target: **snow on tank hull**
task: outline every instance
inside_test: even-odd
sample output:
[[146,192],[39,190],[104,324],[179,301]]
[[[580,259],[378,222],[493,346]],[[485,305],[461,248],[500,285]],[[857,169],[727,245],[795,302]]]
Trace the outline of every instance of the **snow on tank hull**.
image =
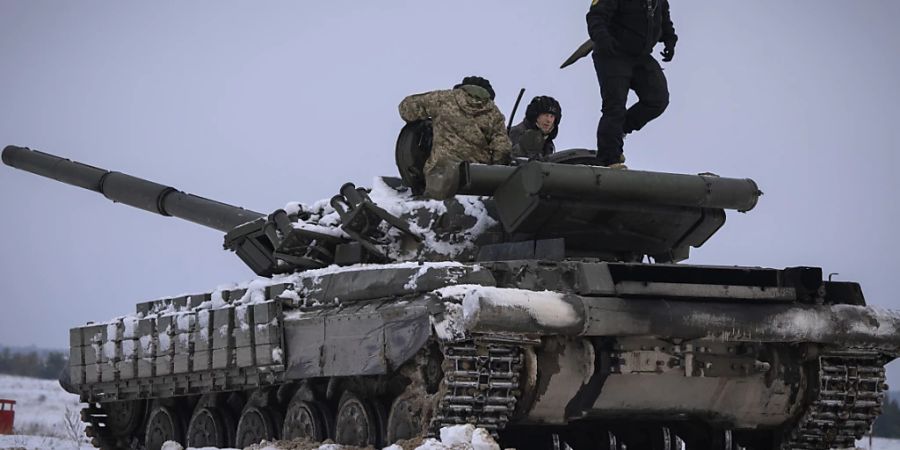
[[[858,423],[836,427],[851,437],[877,416],[884,388],[883,364],[898,355],[900,316],[854,305],[833,305],[830,296],[808,305],[797,301],[794,285],[727,286],[714,284],[725,271],[739,273],[747,280],[775,274],[774,279],[790,279],[783,270],[673,265],[694,283],[659,284],[645,278],[639,290],[621,274],[649,268],[639,264],[544,261],[510,261],[467,264],[455,262],[348,267],[305,272],[274,280],[257,280],[245,288],[199,296],[210,301],[191,308],[191,297],[139,304],[143,318],[157,324],[155,335],[132,335],[135,342],[157,344],[154,357],[131,357],[157,372],[129,377],[121,370],[123,357],[103,359],[103,352],[118,352],[125,341],[106,340],[91,348],[100,355],[95,366],[101,380],[78,385],[85,401],[102,402],[205,395],[270,387],[277,392],[295,385],[316,402],[338,408],[336,393],[355,385],[388,414],[400,415],[395,404],[412,390],[430,392],[404,425],[381,423],[380,440],[403,437],[401,429],[432,430],[439,426],[468,422],[495,430],[522,426],[568,436],[573,443],[585,438],[583,427],[608,429],[616,436],[640,445],[640,436],[666,428],[701,449],[723,432],[753,449],[782,438],[818,398],[819,369],[851,362],[858,371],[873,369],[871,380],[855,383],[856,394],[871,403],[843,406],[859,417]],[[470,347],[488,355],[495,347],[509,353],[513,373],[501,381],[481,380],[491,367],[462,367],[453,352]],[[207,321],[185,318],[211,311],[211,362],[204,353],[209,347],[176,344],[197,336],[180,333],[178,327],[194,323],[193,334]],[[389,395],[384,392],[393,381],[411,379],[410,370],[422,378]],[[161,351],[166,340],[173,342],[174,351]],[[476,356],[461,363],[483,364]],[[675,295],[660,293],[667,286]],[[170,322],[174,330],[157,325]]]
[[[780,280],[797,280],[798,270],[807,285],[816,268],[772,269],[601,263],[556,264],[524,262],[507,265],[524,280],[532,273],[540,276],[502,288],[447,288],[452,297],[461,298],[463,323],[469,333],[541,335],[541,343],[532,347],[535,357],[524,379],[534,381],[523,393],[520,422],[560,427],[573,441],[599,439],[582,427],[607,429],[640,446],[651,445],[640,438],[649,434],[635,430],[636,423],[655,423],[673,431],[693,448],[710,448],[727,440],[751,448],[826,448],[846,446],[865,433],[880,411],[886,389],[883,365],[900,355],[900,315],[867,308],[848,285],[820,282],[816,297],[803,301],[802,286],[788,282],[774,285],[742,283],[732,275],[759,282],[769,274]],[[686,283],[671,283],[670,270],[679,271]],[[738,285],[720,285],[722,278]]]
[[594,156],[586,151],[559,152],[554,163],[523,162],[517,166],[461,165],[458,196],[442,202],[422,198],[395,179],[377,178],[369,191],[346,183],[332,200],[311,205],[290,204],[268,216],[178,191],[173,188],[11,145],[3,153],[3,163],[100,193],[117,202],[226,231],[225,245],[262,277],[238,287],[138,304],[136,314],[72,329],[68,388],[90,404],[82,413],[97,447],[158,449],[169,439],[196,447],[237,447],[279,438],[332,439],[351,446],[381,446],[455,424],[472,423],[500,435],[504,448],[545,449],[563,441],[575,450],[632,448],[674,449],[677,435],[691,449],[823,449],[847,445],[868,429],[884,402],[884,364],[900,355],[900,316],[867,308],[858,284],[824,281],[819,268],[708,267],[678,264],[724,225],[726,209],[751,210],[761,194],[753,180],[607,169],[582,164]]

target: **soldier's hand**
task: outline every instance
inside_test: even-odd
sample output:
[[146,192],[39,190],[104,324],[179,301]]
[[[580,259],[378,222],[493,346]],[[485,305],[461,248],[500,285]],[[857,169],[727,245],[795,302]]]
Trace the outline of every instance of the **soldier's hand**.
[[663,62],[670,62],[673,60],[675,52],[675,48],[674,44],[666,44],[663,51],[660,53]]
[[540,130],[528,130],[522,134],[519,143],[520,148],[529,159],[541,156],[545,140],[543,134]]

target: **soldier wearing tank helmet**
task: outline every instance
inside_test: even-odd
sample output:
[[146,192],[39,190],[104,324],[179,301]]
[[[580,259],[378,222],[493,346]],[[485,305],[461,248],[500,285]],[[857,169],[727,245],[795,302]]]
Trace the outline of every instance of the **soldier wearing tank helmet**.
[[440,90],[406,97],[399,105],[400,115],[407,123],[431,118],[433,130],[433,142],[431,154],[424,166],[426,185],[425,194],[433,198],[442,199],[452,196],[458,186],[458,165],[463,161],[487,164],[507,164],[510,158],[511,144],[506,132],[505,119],[493,101],[495,94],[489,81],[480,77],[471,76],[465,78],[451,90]]
[[[666,79],[659,64],[651,54],[657,43],[663,43],[662,61],[669,62],[673,59],[677,36],[670,16],[668,0],[593,0],[586,18],[590,37],[593,44],[593,60],[600,86],[602,101],[602,113],[597,132],[598,157],[600,165],[615,166],[624,162],[623,148],[625,135],[641,129],[650,121],[661,115],[668,106],[669,94]],[[626,109],[629,89],[637,94],[638,102]]]
[[553,141],[558,134],[560,121],[562,116],[560,104],[551,96],[536,96],[529,104],[526,109],[525,117],[521,122],[510,129],[509,136],[513,146],[512,153],[513,157],[543,160],[555,152],[555,146]]

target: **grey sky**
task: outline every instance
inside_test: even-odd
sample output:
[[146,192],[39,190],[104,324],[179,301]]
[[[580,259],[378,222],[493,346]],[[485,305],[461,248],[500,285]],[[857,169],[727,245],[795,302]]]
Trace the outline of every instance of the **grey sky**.
[[[519,87],[529,88],[525,98],[544,93],[560,99],[564,113],[558,147],[593,147],[600,102],[594,73],[588,60],[560,72],[558,65],[586,36],[584,21],[588,0],[312,2],[60,2],[4,0],[0,6],[0,144],[22,145],[169,184],[191,192],[267,213],[293,200],[308,202],[333,195],[345,180],[368,186],[373,175],[394,175],[393,146],[401,124],[395,105],[409,93],[451,86],[464,75],[479,74],[492,79],[501,109],[508,114]],[[899,272],[897,148],[900,137],[895,108],[900,102],[900,54],[894,29],[900,3],[892,0],[842,1],[832,0],[675,2],[672,12],[680,39],[675,61],[666,66],[673,101],[665,115],[625,142],[629,165],[634,168],[755,178],[766,194],[751,214],[731,214],[725,227],[691,258],[692,263],[774,266],[819,265],[843,279],[861,281],[870,304],[900,309],[894,281]],[[137,301],[211,289],[224,282],[248,280],[253,276],[234,256],[221,250],[220,233],[113,204],[96,195],[0,166],[0,284],[3,289],[0,344],[65,347],[68,327],[132,312]],[[892,373],[894,386],[900,386],[900,374]]]

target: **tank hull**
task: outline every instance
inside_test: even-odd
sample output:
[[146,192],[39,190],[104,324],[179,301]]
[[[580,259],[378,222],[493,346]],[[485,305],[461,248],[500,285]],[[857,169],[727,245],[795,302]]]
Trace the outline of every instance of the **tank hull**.
[[[802,284],[786,275],[794,269],[727,268],[760,282],[756,289],[744,282],[743,289],[714,284],[716,280],[739,283],[718,267],[678,266],[689,282],[679,283],[666,276],[659,286],[649,279],[637,290],[623,273],[643,269],[636,264],[526,261],[471,264],[435,263],[349,267],[253,284],[246,289],[140,303],[136,327],[125,320],[73,330],[73,336],[91,336],[91,346],[72,347],[72,355],[96,353],[72,369],[76,387],[85,402],[105,404],[139,402],[151,409],[175,400],[191,418],[210,396],[241,397],[243,405],[234,415],[245,414],[248,405],[262,405],[284,415],[297,391],[335,413],[348,391],[360,397],[385,417],[371,443],[385,444],[399,432],[386,421],[413,392],[423,392],[416,410],[415,435],[457,423],[475,423],[498,433],[519,427],[565,435],[590,423],[628,437],[636,424],[667,429],[688,437],[696,429],[774,436],[790,443],[792,429],[811,432],[803,418],[814,404],[820,403],[821,371],[856,363],[858,371],[873,370],[872,382],[857,383],[855,389],[871,396],[871,404],[851,405],[860,423],[836,425],[849,437],[876,417],[883,397],[883,364],[898,355],[897,316],[858,305],[803,303]],[[143,353],[125,354],[128,339],[155,347]],[[783,280],[776,287],[759,280]],[[137,432],[131,439],[142,442],[148,440]],[[131,363],[138,367],[134,375],[126,372]],[[203,329],[211,333],[207,344],[202,338]]]

